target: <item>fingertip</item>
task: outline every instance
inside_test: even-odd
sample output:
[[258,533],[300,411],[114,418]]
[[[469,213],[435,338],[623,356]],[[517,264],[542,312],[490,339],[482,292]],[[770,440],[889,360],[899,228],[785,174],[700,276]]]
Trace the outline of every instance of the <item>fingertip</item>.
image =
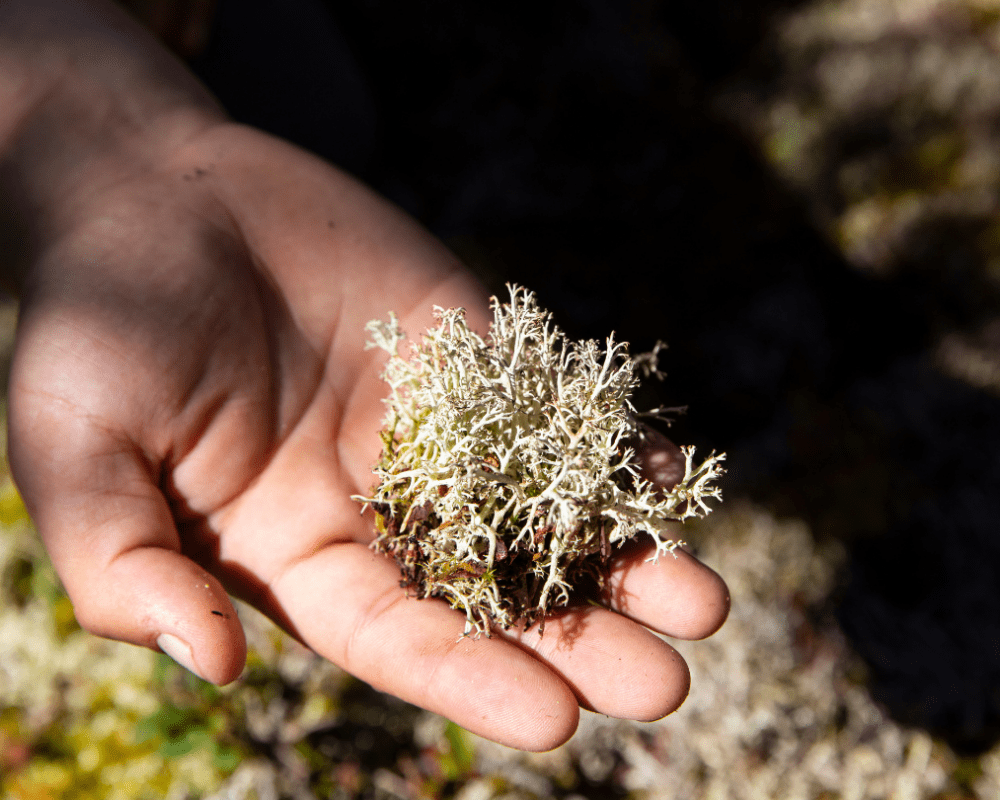
[[724,624],[730,609],[729,589],[719,574],[682,549],[650,561],[646,557],[651,547],[640,551],[629,553],[616,567],[611,579],[612,607],[626,616],[663,634],[686,640],[700,640],[712,635]]
[[646,635],[657,645],[649,648],[648,654],[644,653],[630,676],[633,686],[631,698],[623,697],[618,700],[617,709],[607,713],[614,717],[644,722],[652,722],[670,715],[680,707],[688,696],[691,685],[690,670],[684,658],[670,645],[647,631]]
[[724,624],[727,619],[731,609],[731,596],[727,585],[719,573],[701,563],[697,562],[704,570],[700,575],[702,585],[699,591],[702,597],[707,599],[703,605],[703,612],[699,624],[693,624],[689,631],[689,635],[684,637],[691,640],[699,640],[707,638],[717,632]]
[[652,722],[663,718],[677,711],[685,701],[690,691],[691,685],[690,669],[684,659],[671,647],[672,652],[670,656],[669,676],[664,680],[660,681],[656,691],[650,697],[648,716],[635,716],[636,721]]
[[[377,682],[380,688],[446,717],[472,733],[510,748],[531,752],[544,752],[557,748],[572,737],[579,725],[580,707],[576,694],[563,678],[526,652],[500,636],[454,639],[460,629],[430,624],[432,614],[443,623],[445,615],[458,622],[456,613],[439,603],[409,599],[401,609],[410,622],[409,630],[424,630],[419,642],[407,643],[397,638],[398,651],[384,658],[384,663],[392,665],[392,676],[384,675]],[[365,679],[373,678],[370,668],[360,671]],[[406,685],[422,675],[417,687]],[[420,661],[429,656],[431,661],[425,667]]]
[[514,747],[527,752],[543,753],[552,751],[567,743],[575,733],[579,725],[580,709],[574,702],[572,718],[566,716],[562,717],[559,725],[552,726],[544,735],[537,737],[529,742]]
[[641,474],[655,484],[668,490],[674,487],[683,479],[685,472],[685,457],[680,448],[662,433],[650,427],[645,427],[636,444],[636,458]]
[[571,688],[583,708],[615,718],[642,721],[656,720],[676,710],[687,696],[690,686],[690,674],[687,664],[678,652],[660,637],[641,625],[607,609],[592,607],[585,607],[552,615],[547,619],[544,635],[535,628],[506,634],[533,653]]
[[199,677],[216,685],[223,685],[236,679],[242,672],[246,658],[246,638],[235,608],[218,580],[181,554],[166,548],[151,546],[135,548],[120,555],[110,563],[99,577],[86,582],[78,580],[68,587],[78,620],[83,628],[97,635],[146,647],[164,653]]
[[[205,624],[188,624],[181,626],[169,626],[171,630],[165,629],[156,636],[155,647],[185,668],[204,680],[219,686],[225,685],[238,678],[244,668],[246,660],[246,645],[245,634],[236,612],[229,599],[225,597],[223,603],[216,598],[208,612],[214,618]],[[176,627],[183,629],[173,632]]]
[[679,614],[670,635],[689,641],[697,641],[707,638],[717,632],[723,625],[728,617],[731,606],[731,599],[728,587],[720,574],[684,549],[677,549],[673,566],[676,571],[671,573],[675,584],[675,591],[688,600],[687,614]]
[[728,617],[731,602],[728,587],[719,574],[693,557],[685,553],[678,557],[690,559],[691,568],[687,570],[682,590],[691,601],[686,613],[678,613],[670,634],[684,640],[697,641],[709,637],[720,629]]
[[487,721],[486,737],[512,748],[528,752],[547,752],[555,749],[569,741],[577,730],[580,718],[580,706],[575,694],[567,685],[553,676],[545,692],[539,694],[536,706],[529,711],[520,703],[512,704],[509,699],[502,700],[501,714],[508,709],[517,711],[509,715],[509,720],[500,720],[500,714],[494,714],[492,720]]

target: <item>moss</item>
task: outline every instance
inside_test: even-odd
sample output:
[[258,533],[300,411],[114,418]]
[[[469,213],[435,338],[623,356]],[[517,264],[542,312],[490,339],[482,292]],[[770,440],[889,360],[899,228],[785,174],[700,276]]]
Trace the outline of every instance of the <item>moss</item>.
[[441,597],[468,615],[466,632],[489,633],[493,626],[542,623],[547,612],[568,603],[574,587],[589,577],[601,582],[613,549],[640,533],[650,536],[659,556],[676,548],[667,523],[708,513],[707,499],[720,496],[712,483],[721,473],[720,455],[695,463],[693,450],[687,450],[684,478],[668,492],[654,485],[640,474],[635,452],[650,431],[630,402],[641,372],[656,372],[655,354],[630,358],[625,342],[569,341],[527,290],[511,286],[509,303],[493,300],[494,319],[487,340],[467,328],[463,309],[437,309],[438,325],[425,333],[409,361],[398,355],[403,336],[395,319],[368,324],[375,344],[390,353],[384,376],[390,387],[381,458],[375,469],[379,482],[371,497],[358,498],[376,511],[376,549],[393,556],[403,572],[403,583],[421,597]]

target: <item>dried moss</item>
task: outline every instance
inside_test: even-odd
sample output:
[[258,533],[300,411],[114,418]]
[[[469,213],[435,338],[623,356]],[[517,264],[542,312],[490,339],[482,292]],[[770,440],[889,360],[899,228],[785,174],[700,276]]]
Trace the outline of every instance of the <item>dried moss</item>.
[[572,590],[586,575],[601,579],[614,548],[642,532],[654,539],[657,557],[676,548],[669,523],[708,513],[707,499],[720,496],[712,481],[721,474],[721,454],[697,463],[688,448],[684,478],[668,492],[640,475],[634,449],[649,432],[629,400],[642,372],[655,372],[655,354],[630,358],[626,344],[609,339],[603,349],[596,340],[570,341],[526,289],[511,286],[508,304],[493,299],[494,319],[486,340],[467,327],[464,309],[437,309],[438,324],[425,333],[408,360],[399,354],[402,333],[395,318],[368,324],[374,344],[391,354],[383,374],[390,387],[381,458],[375,469],[379,482],[371,497],[361,499],[376,511],[378,534],[373,547],[396,558],[406,584],[420,597],[441,597],[468,615],[466,632],[489,633],[492,627],[543,622],[547,611],[568,604]]

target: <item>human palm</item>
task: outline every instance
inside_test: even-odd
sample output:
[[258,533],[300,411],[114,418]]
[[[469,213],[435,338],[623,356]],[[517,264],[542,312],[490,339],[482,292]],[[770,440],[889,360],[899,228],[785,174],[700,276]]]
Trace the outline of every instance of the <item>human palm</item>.
[[[451,718],[471,730],[512,746],[542,750],[560,744],[576,729],[579,705],[614,716],[652,720],[676,708],[687,693],[687,668],[673,649],[646,628],[685,638],[708,636],[725,618],[728,599],[719,577],[686,554],[646,564],[644,551],[617,558],[610,607],[590,606],[554,616],[544,631],[511,631],[486,639],[461,638],[465,616],[440,602],[407,599],[394,564],[369,550],[373,524],[350,496],[369,491],[383,412],[379,357],[364,348],[364,323],[395,309],[410,332],[429,326],[432,306],[466,306],[472,325],[486,331],[485,296],[447,250],[398,210],[338,171],[291,146],[244,127],[214,124],[146,169],[129,172],[69,199],[26,278],[10,392],[10,458],[16,479],[84,627],[96,633],[166,651],[210,681],[234,680],[245,662],[244,636],[227,591],[255,605],[320,654],[373,685]],[[650,457],[669,464],[672,452],[666,444]]]

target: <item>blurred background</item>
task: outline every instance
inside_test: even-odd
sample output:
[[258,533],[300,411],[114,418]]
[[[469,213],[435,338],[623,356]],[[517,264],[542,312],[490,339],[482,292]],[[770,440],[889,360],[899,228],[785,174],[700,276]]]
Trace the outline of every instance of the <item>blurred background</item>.
[[[438,718],[377,693],[306,652],[244,606],[252,653],[244,677],[224,690],[202,684],[160,655],[92,638],[78,627],[5,473],[0,505],[0,787],[11,798],[546,798],[994,798],[1000,795],[1000,33],[998,0],[554,0],[546,4],[315,0],[135,0],[130,7],[191,64],[235,117],[288,138],[353,171],[440,235],[496,293],[510,280],[532,287],[570,335],[604,339],[612,329],[639,352],[664,339],[666,382],[645,387],[637,405],[688,405],[669,432],[676,442],[729,452],[724,505],[684,536],[732,587],[733,613],[723,631],[705,642],[677,645],[693,668],[693,693],[679,712],[656,724],[631,724],[587,714],[575,739],[553,753],[529,756],[491,745]],[[8,351],[16,309],[7,303],[0,317]]]

